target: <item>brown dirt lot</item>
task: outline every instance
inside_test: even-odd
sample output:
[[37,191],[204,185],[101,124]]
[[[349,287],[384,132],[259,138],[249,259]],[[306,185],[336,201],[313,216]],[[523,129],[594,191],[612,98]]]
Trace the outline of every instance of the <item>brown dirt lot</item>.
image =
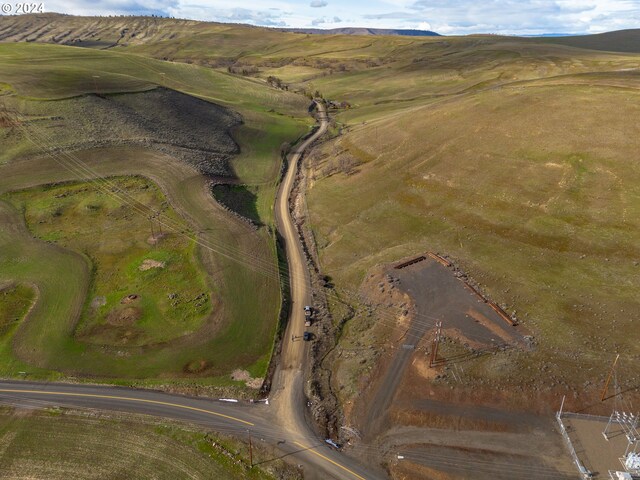
[[[354,453],[375,462],[381,450],[387,452],[387,465],[393,478],[472,478],[476,479],[513,478],[574,478],[575,471],[551,416],[526,411],[526,404],[514,408],[515,400],[505,401],[511,394],[497,398],[486,390],[465,386],[465,366],[486,356],[505,355],[505,349],[526,353],[531,347],[522,328],[512,326],[466,284],[463,275],[429,257],[401,269],[390,267],[378,268],[369,274],[363,285],[367,297],[376,310],[381,329],[392,330],[390,344],[386,344],[362,386],[364,391],[347,410],[349,420],[368,446],[364,447],[353,437]],[[428,367],[435,320],[442,320],[444,338],[436,368]],[[405,459],[397,460],[397,452],[401,452]]]
[[391,298],[387,305],[399,304],[401,316],[397,317],[397,335],[390,337],[400,339],[388,349],[363,398],[367,399],[356,420],[365,435],[371,437],[384,429],[385,415],[392,402],[403,376],[410,367],[422,373],[425,379],[432,377],[431,372],[424,368],[427,350],[431,348],[428,344],[437,319],[442,321],[445,335],[454,339],[464,347],[449,361],[461,362],[468,358],[473,358],[486,350],[505,345],[512,346],[524,346],[523,336],[518,329],[510,326],[485,302],[479,299],[477,295],[465,287],[465,283],[456,278],[450,269],[430,258],[399,269],[392,267],[384,271],[381,277],[375,274],[370,275],[366,287],[370,290],[368,298],[384,297]]

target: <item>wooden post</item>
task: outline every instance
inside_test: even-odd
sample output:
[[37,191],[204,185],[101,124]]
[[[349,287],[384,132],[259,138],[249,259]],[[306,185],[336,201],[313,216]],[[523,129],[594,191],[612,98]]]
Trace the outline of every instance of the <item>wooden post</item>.
[[440,320],[436,324],[436,331],[434,339],[432,343],[431,355],[430,360],[430,368],[434,367],[437,360],[437,356],[438,348],[440,340],[442,323]]
[[612,366],[606,381],[605,384],[602,394],[601,399],[601,401],[604,401],[607,393],[609,384],[612,377],[614,373],[616,365],[620,355],[618,354],[615,359]]

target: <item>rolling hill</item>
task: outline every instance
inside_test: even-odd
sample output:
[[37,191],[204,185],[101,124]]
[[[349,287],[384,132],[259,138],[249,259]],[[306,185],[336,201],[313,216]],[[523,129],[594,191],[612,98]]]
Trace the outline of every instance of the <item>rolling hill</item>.
[[[0,79],[7,94],[51,100],[90,94],[94,89],[107,94],[151,90],[159,85],[237,110],[247,123],[233,134],[243,153],[229,162],[240,184],[250,187],[246,199],[257,190],[259,218],[269,225],[280,145],[305,131],[306,95],[320,94],[330,102],[331,130],[304,162],[302,187],[307,201],[296,203],[307,233],[317,247],[317,260],[337,339],[324,363],[331,366],[341,401],[351,409],[367,408],[356,387],[384,364],[386,353],[401,343],[376,329],[386,318],[359,296],[374,271],[406,257],[437,251],[453,260],[488,296],[518,318],[531,337],[531,350],[500,350],[486,355],[447,337],[447,351],[472,360],[456,373],[432,379],[433,370],[420,373],[420,393],[425,399],[436,392],[460,404],[476,399],[499,409],[550,414],[563,394],[572,408],[587,408],[600,390],[612,356],[620,352],[619,386],[634,391],[640,381],[634,367],[640,354],[636,337],[640,267],[640,172],[637,161],[640,133],[640,60],[637,29],[583,37],[524,38],[481,35],[462,37],[293,33],[255,27],[148,18],[83,18],[58,16],[0,18]],[[247,269],[244,281],[258,292],[263,290]],[[412,416],[400,420],[411,426]]]
[[345,27],[341,28],[324,29],[312,28],[300,28],[282,29],[282,31],[309,34],[332,35],[375,35],[392,36],[441,36],[437,33],[429,30],[405,29],[388,29],[357,27]]
[[599,34],[576,36],[567,36],[550,38],[546,38],[542,41],[584,49],[618,52],[640,53],[640,29],[628,29],[603,33]]
[[[328,99],[347,102],[349,109],[335,111],[334,136],[319,150],[321,157],[312,165],[317,179],[309,193],[310,216],[318,239],[322,268],[352,290],[375,262],[388,261],[431,243],[454,255],[486,284],[486,289],[508,304],[529,311],[539,336],[559,332],[552,319],[561,316],[580,325],[575,333],[583,342],[591,342],[588,316],[602,314],[570,311],[567,300],[540,294],[532,304],[525,293],[505,286],[497,275],[505,259],[518,260],[488,247],[501,244],[500,251],[533,259],[547,249],[567,249],[556,261],[564,267],[554,282],[567,285],[566,297],[578,305],[581,292],[600,278],[591,274],[577,275],[569,254],[586,255],[586,251],[601,252],[593,267],[631,281],[633,273],[612,262],[611,237],[619,244],[632,245],[636,229],[631,220],[633,186],[624,187],[617,197],[586,183],[589,176],[604,172],[613,179],[633,179],[633,164],[627,163],[629,140],[638,137],[632,119],[639,80],[640,57],[634,54],[636,30],[581,37],[526,38],[490,36],[430,37],[371,35],[311,35],[252,27],[152,18],[87,18],[53,15],[0,18],[0,37],[6,42],[56,43],[108,48],[109,55],[100,60],[103,86],[122,78],[134,89],[147,89],[152,82],[220,101],[248,114],[271,102],[265,91],[285,98],[288,114],[296,109],[295,95],[264,87],[266,78],[277,76],[293,91],[319,91]],[[74,49],[67,68],[81,67],[86,83],[75,83],[77,91],[91,91],[90,68],[97,64],[90,49]],[[28,78],[6,59],[5,82],[17,88],[53,88],[39,85],[35,69]],[[583,241],[575,245],[565,239],[581,223],[594,226],[607,207],[617,213],[595,231],[577,235]],[[531,286],[541,279],[539,268],[522,268],[509,276],[518,284]],[[393,236],[378,236],[370,246],[360,245],[356,231],[374,235],[378,230],[395,232]],[[117,55],[146,64],[134,74],[124,71]],[[391,210],[376,212],[383,204],[366,203],[385,190]],[[207,66],[186,77],[186,66],[176,60]],[[631,108],[626,114],[595,123],[591,119]],[[605,301],[631,302],[623,289]],[[78,70],[59,71],[51,64],[59,83]],[[207,78],[215,79],[216,86],[203,96]],[[386,174],[392,164],[395,171],[412,172],[411,176]],[[240,85],[253,95],[233,97]],[[477,243],[460,241],[470,230]],[[345,202],[345,194],[357,191],[354,202]],[[371,208],[373,223],[360,223]],[[468,183],[482,171],[485,181]],[[420,210],[441,219],[434,224]],[[521,221],[527,228],[506,227]],[[451,200],[443,203],[429,191]],[[620,217],[630,219],[624,224],[616,223]],[[107,57],[115,61],[105,68]],[[482,121],[493,117],[489,127]],[[509,288],[509,296],[498,293]],[[624,343],[624,331],[617,340]]]

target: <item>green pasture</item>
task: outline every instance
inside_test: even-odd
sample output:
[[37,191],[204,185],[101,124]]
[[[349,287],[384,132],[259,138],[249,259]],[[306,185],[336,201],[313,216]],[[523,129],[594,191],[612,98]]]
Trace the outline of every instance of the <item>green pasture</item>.
[[[19,371],[35,377],[56,375],[53,371],[97,377],[128,380],[170,376],[174,378],[206,375],[219,384],[233,384],[216,377],[240,366],[250,367],[256,376],[264,374],[264,357],[271,345],[269,334],[276,326],[259,314],[259,310],[277,312],[277,287],[266,286],[265,279],[257,278],[272,303],[262,301],[262,295],[237,297],[231,292],[245,292],[254,276],[246,276],[240,268],[216,284],[217,275],[204,275],[201,264],[211,252],[194,249],[193,240],[177,235],[175,228],[154,246],[148,244],[151,225],[147,217],[132,212],[90,184],[77,183],[35,188],[5,195],[0,203],[3,228],[0,238],[0,281],[34,285],[39,297],[28,317],[12,324],[0,339],[1,375],[14,375]],[[111,180],[129,197],[162,209],[165,223],[173,217],[182,225],[153,183],[140,177]],[[140,271],[145,259],[164,263],[164,267]],[[137,316],[117,315],[132,307],[138,311]],[[125,302],[130,293],[139,297],[132,302]],[[195,207],[191,215],[199,214]]]
[[[161,226],[157,220],[149,220],[143,215],[136,215],[128,205],[124,205],[104,191],[89,184],[69,184],[37,188],[11,194],[7,197],[15,207],[23,213],[27,227],[36,238],[76,252],[85,258],[92,274],[89,294],[75,332],[84,342],[111,345],[140,346],[165,342],[195,332],[210,313],[212,307],[203,269],[198,264],[192,235],[169,206],[155,185],[143,178],[115,178],[108,181],[111,187],[123,192],[140,207],[151,212],[161,212],[168,220],[182,224],[186,236],[168,233],[161,235]],[[128,295],[136,296],[130,301]]]

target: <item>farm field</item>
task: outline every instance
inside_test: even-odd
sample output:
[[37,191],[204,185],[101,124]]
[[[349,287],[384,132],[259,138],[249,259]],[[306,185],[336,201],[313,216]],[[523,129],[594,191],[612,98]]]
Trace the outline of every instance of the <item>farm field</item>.
[[207,432],[203,428],[168,421],[162,422],[140,416],[118,413],[104,414],[55,408],[39,410],[23,410],[0,406],[0,467],[5,478],[43,478],[56,479],[79,478],[148,478],[165,479],[186,478],[211,479],[250,479],[299,478],[295,470],[278,460],[265,468],[260,467],[248,468],[246,446],[237,439]]

